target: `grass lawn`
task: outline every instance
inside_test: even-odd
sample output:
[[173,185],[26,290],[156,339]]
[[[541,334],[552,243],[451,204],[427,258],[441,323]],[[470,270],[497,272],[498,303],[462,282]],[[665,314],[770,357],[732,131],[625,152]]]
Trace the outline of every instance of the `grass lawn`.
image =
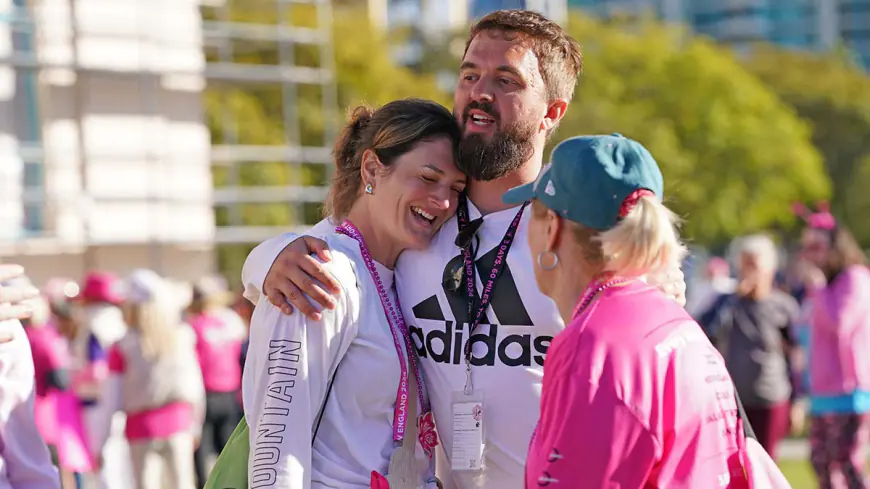
[[791,484],[793,489],[817,489],[817,485],[815,475],[808,461],[790,460],[779,461],[779,466]]
[[[818,487],[814,473],[809,461],[795,460],[784,460],[779,462],[779,466],[784,474],[791,484],[793,489],[817,489]],[[870,470],[870,465],[867,469]]]

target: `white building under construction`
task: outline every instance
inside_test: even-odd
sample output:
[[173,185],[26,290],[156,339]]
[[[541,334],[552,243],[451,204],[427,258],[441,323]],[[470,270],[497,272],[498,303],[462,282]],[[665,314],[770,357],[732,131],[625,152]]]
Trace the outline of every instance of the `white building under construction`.
[[[329,0],[253,0],[273,3],[277,20],[288,5],[308,4],[317,11],[317,27],[298,28],[276,21],[270,24],[233,23],[225,13],[229,6],[190,0],[0,0],[0,209],[0,260],[22,263],[37,284],[52,276],[79,278],[89,269],[106,269],[121,273],[144,266],[176,279],[193,279],[214,270],[214,243],[254,242],[274,234],[277,228],[246,228],[233,217],[236,208],[249,202],[322,199],[322,190],[291,187],[242,187],[234,179],[242,165],[260,162],[327,163],[330,155],[326,146],[302,147],[295,132],[288,129],[283,144],[253,146],[234,143],[230,138],[212,145],[204,114],[203,92],[227,87],[270,86],[281,88],[286,128],[295,127],[296,84],[320,84],[323,88],[322,105],[332,111],[335,104],[331,43],[331,6]],[[276,42],[282,57],[273,64],[241,64],[234,60],[232,49],[246,42]],[[322,60],[317,68],[294,67],[290,46],[301,43],[318,46]],[[213,168],[219,166],[228,178],[220,190],[213,189]],[[214,206],[224,208],[231,218],[226,226],[216,226]],[[245,123],[228,117],[222,134],[232,134],[232,125]]]

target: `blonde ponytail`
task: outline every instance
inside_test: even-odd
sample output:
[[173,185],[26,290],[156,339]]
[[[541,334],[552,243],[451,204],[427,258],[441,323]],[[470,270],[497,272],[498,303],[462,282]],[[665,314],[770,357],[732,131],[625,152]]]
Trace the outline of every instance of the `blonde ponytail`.
[[135,301],[128,301],[125,305],[125,318],[130,329],[136,333],[140,342],[143,357],[149,360],[155,360],[168,356],[175,350],[179,326],[181,322],[180,318],[172,304],[165,283],[161,281],[157,284],[153,284],[154,289],[147,292],[148,296]]
[[595,239],[600,244],[606,270],[624,276],[639,276],[657,272],[665,269],[670,265],[683,259],[688,251],[681,241],[678,232],[679,218],[654,196],[642,196],[634,207],[614,228],[600,233]]

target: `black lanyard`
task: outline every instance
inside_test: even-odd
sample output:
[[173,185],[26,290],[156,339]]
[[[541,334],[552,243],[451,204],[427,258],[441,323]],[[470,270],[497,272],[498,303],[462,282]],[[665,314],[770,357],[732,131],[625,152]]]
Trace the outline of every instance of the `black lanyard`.
[[[474,314],[477,293],[476,288],[475,264],[469,239],[469,245],[462,248],[464,260],[464,274],[468,306],[469,332],[464,351],[465,357],[467,379],[465,390],[467,395],[471,393],[471,379],[470,375],[471,363],[471,337],[484,315],[495,289],[495,285],[505,266],[508,253],[513,242],[523,213],[530,201],[526,201],[520,208],[507,230],[499,246],[492,270],[485,279],[477,311]],[[467,199],[464,194],[459,197],[457,212],[457,221],[460,235],[470,223]]]

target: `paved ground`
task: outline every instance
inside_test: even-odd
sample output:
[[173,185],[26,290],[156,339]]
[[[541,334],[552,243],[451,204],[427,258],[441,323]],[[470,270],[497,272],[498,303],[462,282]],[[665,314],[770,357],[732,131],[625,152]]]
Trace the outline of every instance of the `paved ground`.
[[781,442],[778,448],[778,458],[786,460],[808,460],[810,452],[808,440],[800,438],[788,438]]

